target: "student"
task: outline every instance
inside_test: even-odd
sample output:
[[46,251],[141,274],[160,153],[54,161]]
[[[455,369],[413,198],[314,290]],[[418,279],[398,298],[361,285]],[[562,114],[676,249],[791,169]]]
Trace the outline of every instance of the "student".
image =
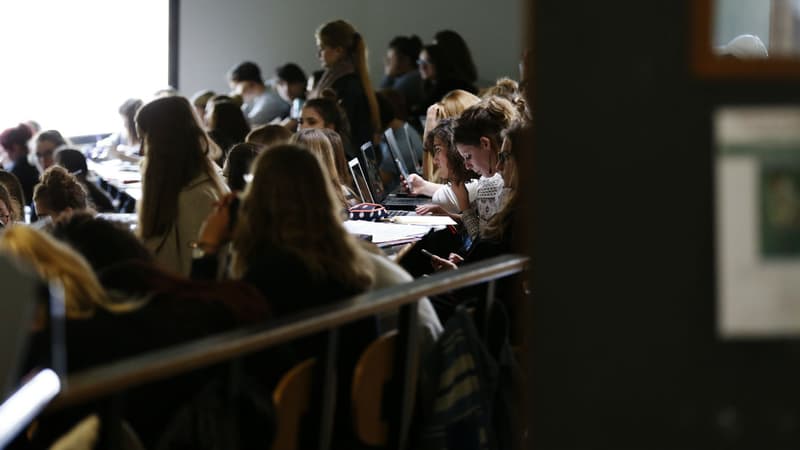
[[328,97],[321,97],[308,100],[304,105],[299,122],[299,130],[312,128],[321,129],[329,129],[338,133],[342,139],[347,159],[352,159],[358,155],[358,149],[353,146],[350,136],[350,125],[346,115],[335,99]]
[[[275,72],[276,80],[275,90],[283,100],[291,105],[291,110],[286,123],[282,124],[290,129],[296,129],[296,121],[299,117],[302,106],[306,99],[307,94],[306,89],[308,80],[303,70],[297,65],[293,63],[288,63],[277,68]],[[295,123],[288,123],[289,120]]]
[[[439,121],[445,118],[456,118],[465,110],[471,106],[479,102],[480,98],[464,90],[455,90],[448,93],[438,102],[430,106],[427,110],[425,122],[425,132],[423,135],[424,138],[427,132],[435,127]],[[423,153],[423,176],[426,180],[433,181],[437,181],[433,169],[433,163],[430,152]],[[409,181],[412,181],[413,174]]]
[[190,100],[202,124],[205,126],[207,125],[206,120],[206,108],[209,101],[212,98],[217,94],[211,90],[203,90],[197,92],[192,96]]
[[471,201],[464,183],[453,184],[453,190],[458,202],[464,224],[470,236],[474,240],[481,236],[488,222],[499,208],[498,199],[503,187],[503,179],[497,171],[498,155],[502,142],[501,133],[520,117],[517,110],[509,101],[499,97],[490,97],[464,111],[456,121],[454,127],[454,142],[458,151],[464,159],[466,168],[481,175],[475,197]]
[[57,242],[46,234],[31,227],[17,226],[9,228],[0,235],[0,250],[26,262],[45,280],[56,279],[61,282],[64,292],[65,311],[67,319],[84,319],[92,316],[98,308],[114,309],[114,305],[110,302],[87,262],[65,245]]
[[63,214],[76,210],[82,210],[87,208],[87,193],[85,189],[75,176],[71,174],[63,167],[54,164],[42,174],[40,183],[36,185],[34,192],[34,201],[37,215],[40,219],[48,217],[54,220]]
[[457,268],[459,264],[477,261],[512,251],[514,242],[513,235],[513,228],[515,215],[518,208],[518,185],[519,181],[516,154],[520,149],[523,135],[526,131],[522,122],[516,121],[503,133],[504,137],[501,149],[498,155],[495,170],[502,175],[504,186],[500,200],[500,209],[488,222],[484,229],[483,233],[465,256],[451,254],[447,259],[436,256],[432,257],[432,264],[436,270],[447,270]]
[[422,100],[423,86],[421,76],[417,64],[417,59],[423,46],[419,36],[396,36],[389,44],[384,62],[384,72],[385,76],[381,83],[381,88],[388,88],[396,90],[404,96],[406,108],[415,111],[420,109],[419,104]]
[[456,69],[456,74],[458,78],[473,84],[477,82],[478,78],[477,69],[475,65],[470,51],[465,41],[457,32],[450,30],[443,30],[436,33],[433,40],[434,44],[441,46],[453,62]]
[[250,143],[235,144],[229,152],[224,165],[222,173],[231,191],[240,191],[244,190],[247,184],[245,176],[250,173],[250,167],[253,161],[262,149],[258,145]]
[[319,160],[322,167],[326,172],[334,189],[337,199],[344,208],[357,204],[356,196],[342,181],[342,174],[340,173],[336,163],[336,156],[332,146],[328,138],[322,130],[314,129],[299,130],[290,140],[290,143],[304,146],[310,150]]
[[458,202],[451,186],[453,184],[464,184],[467,189],[470,201],[474,200],[477,190],[478,184],[476,180],[477,174],[466,169],[463,158],[458,152],[453,141],[453,129],[454,119],[447,118],[440,121],[427,135],[425,141],[425,151],[431,155],[438,172],[439,177],[448,181],[445,185],[428,182],[418,177],[409,177],[412,184],[412,192],[431,196],[431,203],[416,207],[416,213],[420,215],[428,214],[445,215],[460,219]]
[[54,164],[54,153],[61,147],[68,145],[68,141],[56,130],[47,130],[39,133],[35,138],[35,154],[38,165],[38,169],[43,172]]
[[450,57],[446,49],[439,45],[433,44],[425,46],[420,53],[418,63],[421,76],[424,81],[424,94],[421,112],[440,100],[449,92],[457,89],[464,90],[473,94],[477,93],[477,88],[470,81],[463,79],[463,74]]
[[[250,282],[258,288],[270,302],[276,315],[284,315],[352,296],[365,291],[409,281],[411,277],[384,257],[366,251],[357,240],[344,229],[341,207],[332,184],[317,157],[304,148],[291,145],[280,145],[260,154],[254,163],[253,178],[242,198],[234,229],[230,231],[230,205],[234,197],[229,195],[219,202],[199,233],[196,245],[199,250],[192,275],[205,278],[216,273],[217,254],[229,240],[232,247],[231,276]],[[420,316],[427,329],[437,336],[440,325],[436,319],[429,316],[430,303],[424,300],[420,305]],[[357,340],[365,344],[369,336]]]
[[221,165],[225,162],[225,157],[232,146],[244,142],[247,135],[250,131],[250,127],[241,109],[232,102],[223,101],[209,104],[206,110],[207,114],[206,119],[208,134],[222,151],[222,155],[215,160]]
[[15,176],[19,181],[22,187],[24,195],[24,205],[32,206],[33,198],[33,190],[39,178],[39,171],[32,165],[28,161],[28,152],[29,154],[28,141],[34,136],[32,131],[26,124],[21,124],[16,127],[7,129],[0,133],[0,145],[5,150],[8,160],[4,168]]
[[[141,249],[131,252],[131,247],[142,247],[129,233],[88,215],[80,215],[66,219],[69,224],[58,232],[60,236],[69,235],[69,244],[84,249],[91,246],[90,256],[101,255],[105,262],[90,267],[85,257],[72,248],[33,228],[20,226],[10,228],[0,235],[0,250],[30,265],[45,280],[59,280],[63,286],[66,316],[65,341],[69,360],[68,371],[72,373],[201,337],[229,330],[238,325],[266,319],[266,303],[257,291],[242,283],[200,283],[167,274],[142,260]],[[148,448],[154,448],[171,416],[200,390],[214,374],[214,368],[200,373],[155,383],[126,398],[125,416]],[[78,407],[40,417],[38,427],[30,432],[31,448],[48,448],[63,429],[73,425],[82,408]],[[36,331],[30,339],[28,367],[37,366],[49,361],[50,341],[46,326],[46,314],[41,310],[33,327]],[[126,257],[115,263],[116,252],[121,252]],[[97,276],[92,267],[103,267],[101,276]]]
[[235,94],[242,96],[244,102],[242,109],[251,126],[259,126],[270,122],[275,119],[288,116],[290,109],[290,104],[284,101],[276,94],[267,90],[259,68],[255,63],[247,61],[236,66],[229,71],[228,77],[230,87]]
[[10,204],[7,205],[10,210],[13,222],[21,222],[25,220],[24,211],[24,196],[21,184],[17,178],[12,174],[4,170],[0,169],[0,184],[9,192],[10,200]]
[[254,129],[248,133],[245,139],[245,143],[255,144],[262,150],[274,145],[285,143],[291,138],[292,134],[285,126],[271,124],[261,126]]
[[316,38],[320,63],[325,70],[310,97],[317,98],[327,89],[333,89],[341,103],[351,127],[351,138],[356,147],[368,142],[377,143],[380,138],[379,133],[380,125],[379,110],[370,79],[366,58],[366,44],[361,34],[350,24],[342,20],[336,20],[322,25],[316,32]]
[[354,186],[352,177],[350,173],[343,140],[339,133],[331,129],[323,128],[321,130],[327,137],[334,151],[336,167],[340,177],[340,181],[346,186],[353,190],[355,186]]
[[141,131],[145,153],[142,175],[142,197],[138,208],[139,220],[137,231],[163,268],[179,274],[188,275],[191,267],[191,250],[188,244],[195,238],[203,220],[212,209],[213,203],[228,191],[217,172],[218,168],[208,157],[215,145],[201,127],[190,103],[184,97],[164,97],[152,101],[141,108],[136,117],[137,128]]
[[99,212],[114,212],[115,208],[110,197],[93,182],[89,181],[88,177],[89,173],[86,158],[83,153],[77,150],[69,148],[63,148],[56,151],[54,160],[56,165],[63,167],[70,173],[74,175],[77,180],[88,194],[88,206]]

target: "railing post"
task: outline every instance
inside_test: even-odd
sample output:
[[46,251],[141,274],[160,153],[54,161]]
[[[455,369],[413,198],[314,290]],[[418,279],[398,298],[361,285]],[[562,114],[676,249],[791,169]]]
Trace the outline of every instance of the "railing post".
[[389,449],[404,450],[408,447],[409,435],[415,404],[419,362],[419,330],[417,301],[402,306],[399,313],[398,330],[398,335],[395,353],[394,370],[392,384],[395,389],[393,403],[396,407],[389,419]]
[[478,324],[481,326],[482,334],[484,341],[488,339],[489,335],[490,317],[496,293],[496,280],[490,280],[487,285],[487,291],[486,298],[483,304],[483,310],[482,323]]
[[334,418],[336,406],[336,395],[338,384],[337,369],[337,365],[339,342],[339,328],[334,328],[329,331],[326,349],[322,359],[323,359],[324,368],[322,372],[322,379],[318,381],[323,383],[322,394],[322,406],[320,418],[319,450],[330,450],[333,434]]

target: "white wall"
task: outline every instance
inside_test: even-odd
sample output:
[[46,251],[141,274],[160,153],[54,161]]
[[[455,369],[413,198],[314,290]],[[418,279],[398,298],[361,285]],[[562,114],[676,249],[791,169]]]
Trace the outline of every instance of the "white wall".
[[266,79],[272,75],[275,67],[289,61],[298,63],[308,74],[319,68],[313,31],[323,22],[340,18],[351,22],[366,39],[370,52],[369,59],[373,84],[377,85],[383,75],[382,63],[387,43],[395,36],[416,34],[426,43],[431,41],[435,32],[442,29],[453,29],[464,37],[472,51],[483,86],[504,74],[518,79],[518,64],[521,47],[522,0],[407,0],[403,2],[384,0],[183,0],[180,6],[179,63],[179,89],[186,96],[204,88],[227,93],[226,73],[233,65],[249,59],[259,64]]

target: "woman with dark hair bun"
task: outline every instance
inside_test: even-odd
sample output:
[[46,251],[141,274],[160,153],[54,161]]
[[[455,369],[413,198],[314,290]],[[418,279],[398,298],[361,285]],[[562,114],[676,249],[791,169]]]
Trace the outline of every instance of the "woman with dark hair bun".
[[11,173],[16,176],[22,187],[24,194],[24,205],[32,205],[33,197],[33,190],[39,178],[39,172],[34,166],[29,163],[27,159],[29,151],[28,142],[33,136],[33,132],[26,124],[20,124],[16,127],[7,129],[0,133],[0,145],[5,151],[10,162],[5,168]]
[[424,108],[416,112],[423,114],[429,106],[439,101],[448,93],[455,90],[463,90],[473,94],[477,94],[477,89],[470,80],[464,79],[463,69],[460,68],[444,46],[436,44],[431,44],[424,47],[420,53],[418,63],[421,76],[424,81],[425,94],[421,106]]

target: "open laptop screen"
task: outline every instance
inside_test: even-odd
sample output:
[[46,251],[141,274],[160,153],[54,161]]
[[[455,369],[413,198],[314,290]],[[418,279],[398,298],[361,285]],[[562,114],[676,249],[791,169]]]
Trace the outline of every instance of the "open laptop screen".
[[378,167],[375,153],[375,149],[372,143],[368,142],[361,146],[361,155],[364,166],[363,167],[366,177],[369,183],[371,193],[374,199],[378,203],[382,203],[385,199],[388,193],[383,183]]
[[355,184],[357,191],[363,202],[374,203],[374,200],[367,181],[358,158],[353,158],[348,163],[350,172]]

